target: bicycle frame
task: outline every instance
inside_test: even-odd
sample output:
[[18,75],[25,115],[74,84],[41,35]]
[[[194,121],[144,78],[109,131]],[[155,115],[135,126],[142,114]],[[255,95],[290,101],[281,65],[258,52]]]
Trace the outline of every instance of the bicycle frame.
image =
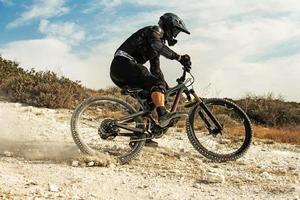
[[[117,120],[116,125],[117,126],[123,129],[135,132],[137,132],[142,133],[146,131],[143,129],[130,127],[118,122],[126,122],[138,117],[143,117],[148,115],[153,111],[148,109],[147,109],[144,104],[145,99],[141,99],[139,95],[135,95],[135,97],[138,101],[143,109],[143,110],[133,114],[122,117]],[[182,83],[174,87],[169,89],[166,93],[166,99],[167,101],[169,97],[176,92],[176,96],[172,105],[171,112],[175,112],[179,103],[181,96],[184,90],[187,90],[186,84]],[[148,118],[152,119],[151,121],[154,122],[154,120],[153,120],[151,116]]]
[[[178,85],[168,90],[165,96],[167,102],[169,98],[169,97],[174,94],[176,93],[176,95],[171,108],[170,112],[176,112],[182,93],[185,93],[189,102],[191,99],[190,93],[194,97],[195,101],[192,103],[191,107],[193,107],[198,105],[202,108],[199,112],[199,114],[202,119],[205,123],[207,127],[210,131],[217,132],[217,133],[221,132],[223,128],[222,126],[212,113],[209,111],[208,107],[204,104],[203,99],[198,96],[193,89],[187,89],[189,88],[185,85],[191,81],[191,79],[186,79],[186,72],[184,69],[183,75],[178,79],[177,80]],[[117,120],[115,125],[121,128],[126,130],[140,133],[144,133],[145,129],[129,127],[121,123],[123,122],[124,123],[133,120],[134,118],[147,116],[152,122],[153,123],[155,123],[155,120],[148,114],[151,114],[152,110],[151,110],[145,106],[145,99],[141,99],[141,97],[136,93],[135,92],[134,96],[138,101],[140,105],[143,110],[133,114],[119,118]],[[209,118],[208,120],[202,112],[206,113]],[[209,120],[210,118],[213,123],[212,125],[210,121]],[[212,127],[217,127],[214,129],[210,128]],[[124,135],[128,135],[130,134],[126,134]]]

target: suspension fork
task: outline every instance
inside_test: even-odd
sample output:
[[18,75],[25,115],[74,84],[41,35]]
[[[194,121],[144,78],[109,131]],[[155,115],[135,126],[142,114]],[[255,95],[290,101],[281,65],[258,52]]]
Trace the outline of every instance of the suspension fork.
[[209,129],[209,130],[213,130],[211,128],[212,126],[209,121],[208,121],[203,113],[203,110],[211,120],[215,126],[218,130],[219,131],[220,131],[224,128],[223,127],[217,119],[210,111],[203,101],[202,98],[199,97],[193,89],[191,89],[190,92],[194,97],[199,104],[199,106],[203,109],[199,111],[200,118],[201,117]]

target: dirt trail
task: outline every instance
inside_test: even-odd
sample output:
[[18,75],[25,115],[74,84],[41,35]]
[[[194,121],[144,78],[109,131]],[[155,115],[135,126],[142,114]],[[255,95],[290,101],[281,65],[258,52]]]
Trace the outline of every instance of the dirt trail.
[[120,165],[104,160],[81,156],[72,140],[69,129],[69,121],[71,113],[69,110],[56,110],[36,108],[15,103],[9,103],[2,100],[0,106],[0,199],[171,199],[274,199],[300,199],[300,146],[272,143],[264,141],[255,141],[245,156],[237,161],[225,163],[214,163],[204,158],[195,151],[188,141],[185,133],[175,129],[170,130],[164,137],[158,140],[160,146],[156,148],[144,148],[139,157],[126,165]]

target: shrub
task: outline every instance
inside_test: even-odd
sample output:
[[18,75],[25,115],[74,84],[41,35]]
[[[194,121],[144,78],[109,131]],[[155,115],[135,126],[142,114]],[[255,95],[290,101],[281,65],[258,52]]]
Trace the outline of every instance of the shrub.
[[279,127],[282,126],[295,126],[300,124],[300,103],[292,102],[286,102],[281,98],[275,98],[273,94],[271,93],[265,96],[261,96],[249,95],[242,99],[236,101],[247,113],[251,120],[253,122],[260,125]]
[[83,87],[77,82],[72,81],[67,78],[63,77],[59,77],[54,73],[49,71],[43,72],[37,72],[34,70],[26,71],[19,67],[18,68],[18,63],[3,59],[0,56],[0,72],[1,70],[0,79],[0,89],[8,96],[10,100],[27,104],[39,107],[58,108],[70,108],[89,95],[89,90]]
[[137,107],[137,103],[131,96],[121,96],[119,87],[110,87],[106,89],[94,90],[89,89],[82,86],[79,81],[72,81],[65,77],[59,77],[53,72],[48,71],[44,72],[38,72],[32,69],[27,71],[19,67],[18,63],[4,59],[0,55],[0,92],[6,96],[12,101],[19,102],[38,107],[57,108],[73,108],[82,100],[90,96],[96,96],[107,95],[116,96],[123,99],[133,105]]

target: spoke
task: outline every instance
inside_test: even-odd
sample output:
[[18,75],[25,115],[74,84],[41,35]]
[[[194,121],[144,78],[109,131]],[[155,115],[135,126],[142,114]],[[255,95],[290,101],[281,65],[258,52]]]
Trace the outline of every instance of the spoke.
[[[97,125],[85,122],[83,122],[81,123],[90,127],[97,128]],[[100,124],[100,123],[99,122],[99,124]],[[88,127],[87,126],[87,128],[88,128]]]
[[99,135],[94,135],[85,137],[87,139],[94,138],[95,137],[99,137]]
[[209,137],[205,140],[200,143],[206,143],[209,139],[210,141],[210,137],[208,136]]

